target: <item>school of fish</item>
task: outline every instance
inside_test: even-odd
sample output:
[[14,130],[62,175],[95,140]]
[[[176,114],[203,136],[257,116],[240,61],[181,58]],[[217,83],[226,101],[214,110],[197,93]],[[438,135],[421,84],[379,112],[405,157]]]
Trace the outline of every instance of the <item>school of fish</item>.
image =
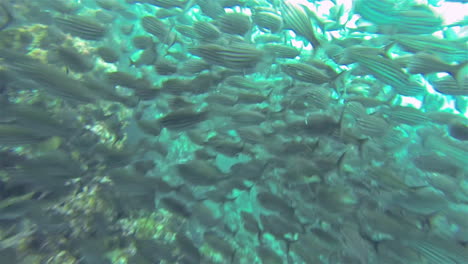
[[399,264],[466,264],[468,259],[468,19],[447,23],[438,11],[440,6],[456,3],[468,10],[467,0],[322,0],[0,0],[0,263],[96,264],[117,263],[140,264]]

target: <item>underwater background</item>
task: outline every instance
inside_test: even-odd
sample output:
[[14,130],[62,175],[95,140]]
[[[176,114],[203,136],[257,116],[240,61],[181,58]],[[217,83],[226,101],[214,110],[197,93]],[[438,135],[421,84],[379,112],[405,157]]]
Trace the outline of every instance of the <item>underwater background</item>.
[[468,264],[468,0],[301,0],[0,0],[0,263],[39,264],[155,264],[316,264]]

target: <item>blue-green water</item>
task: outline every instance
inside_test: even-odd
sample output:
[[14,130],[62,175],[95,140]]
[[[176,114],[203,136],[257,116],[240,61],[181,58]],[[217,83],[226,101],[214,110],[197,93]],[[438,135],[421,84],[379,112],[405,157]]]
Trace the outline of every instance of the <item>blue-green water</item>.
[[176,264],[180,263],[293,264],[409,263],[462,264],[468,259],[468,211],[467,30],[466,20],[441,11],[458,4],[459,11],[467,10],[464,1],[369,0],[341,1],[235,0],[0,0],[0,263],[83,263]]

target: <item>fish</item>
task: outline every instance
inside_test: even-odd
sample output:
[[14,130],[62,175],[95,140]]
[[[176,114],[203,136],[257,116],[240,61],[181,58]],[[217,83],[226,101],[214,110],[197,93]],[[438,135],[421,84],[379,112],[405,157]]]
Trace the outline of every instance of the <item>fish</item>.
[[358,53],[359,49],[352,48],[354,49],[348,49],[345,57],[348,57],[358,62],[360,66],[364,67],[367,72],[371,74],[377,79],[393,87],[397,93],[407,96],[415,96],[419,95],[424,94],[424,88],[410,79],[410,76],[404,72],[398,64],[394,61],[390,59],[384,57],[378,56],[374,56],[363,54]]
[[444,156],[440,154],[432,152],[433,153],[420,154],[413,157],[411,159],[414,165],[418,168],[424,171],[444,174],[451,175],[456,175],[459,170],[457,166]]
[[224,239],[224,235],[217,234],[216,232],[212,231],[206,231],[203,235],[204,240],[205,244],[206,244],[217,252],[219,252],[224,258],[230,260],[226,262],[228,262],[232,263],[236,250],[232,244]]
[[233,43],[227,46],[223,46],[216,44],[204,44],[191,48],[189,48],[189,52],[194,55],[202,58],[208,63],[226,67],[232,69],[248,69],[253,68],[262,60],[263,52],[252,45],[244,43]]
[[158,120],[141,120],[141,119],[137,121],[137,123],[138,127],[145,133],[149,135],[156,136],[158,136],[161,132],[162,128],[160,122],[159,124]]
[[241,142],[219,136],[216,136],[209,138],[207,142],[203,145],[207,146],[212,147],[215,151],[223,154],[229,156],[234,157],[241,153],[242,152],[244,148],[244,144]]
[[453,122],[448,126],[449,135],[454,138],[461,141],[467,141],[468,139],[468,123],[466,122],[456,122],[458,123]]
[[363,116],[359,117],[355,120],[357,121],[357,126],[361,132],[362,133],[367,136],[376,137],[384,136],[386,133],[389,126],[389,125],[385,119],[379,117],[368,115]]
[[264,32],[277,33],[281,31],[283,27],[283,18],[273,10],[258,8],[256,9],[255,9],[253,14],[252,17],[253,22],[257,25],[260,30]]
[[211,65],[203,60],[201,59],[193,58],[188,60],[180,67],[178,67],[178,73],[185,76],[191,76],[194,74],[198,74],[202,72],[210,69]]
[[459,71],[465,67],[468,63],[466,61],[457,65],[446,63],[436,56],[425,53],[417,53],[410,58],[407,67],[409,73],[414,74],[427,74],[441,72],[446,72],[451,74],[456,79]]
[[135,48],[143,50],[150,48],[154,43],[151,37],[150,36],[138,35],[132,38],[132,43]]
[[340,123],[335,117],[331,115],[326,113],[314,112],[309,115],[305,120],[304,129],[307,134],[314,135],[326,135],[331,133],[336,130],[340,127]]
[[180,232],[178,232],[175,237],[175,243],[182,251],[183,256],[188,258],[185,262],[186,263],[199,263],[201,258],[201,254],[200,251],[197,246],[195,246],[194,242],[186,235]]
[[208,203],[200,202],[192,206],[192,219],[194,219],[202,225],[208,228],[214,228],[219,224],[222,222],[222,217],[217,214],[217,212],[210,207],[206,205]]
[[196,2],[200,8],[201,12],[208,17],[213,18],[211,19],[216,19],[220,17],[226,13],[226,12],[220,1],[212,0],[196,0]]
[[260,214],[260,221],[263,228],[262,233],[269,233],[273,235],[276,239],[289,242],[294,241],[293,237],[297,234],[303,233],[302,227],[299,223],[287,220],[279,216],[273,214],[269,215],[264,214]]
[[448,76],[438,79],[429,79],[429,82],[436,91],[442,94],[448,95],[461,96],[468,96],[468,82],[464,81],[460,83],[452,77]]
[[[0,1],[0,238],[0,263],[26,262],[32,256],[49,261],[71,258],[84,263],[108,263],[122,257],[129,263],[415,263],[465,263],[467,239],[466,213],[459,207],[468,202],[468,191],[462,182],[467,174],[467,52],[466,21],[444,13],[448,1],[355,1],[344,5],[343,1],[217,0],[122,0],[68,1],[64,0]],[[58,249],[50,240],[60,239]]]
[[57,57],[57,61],[64,64],[69,70],[76,72],[82,73],[91,71],[95,67],[94,63],[93,58],[80,52],[76,48],[67,46],[59,46],[48,53],[52,54]]
[[245,211],[240,211],[244,228],[248,231],[252,233],[257,234],[261,232],[261,230],[254,216],[250,213]]
[[113,49],[107,46],[100,46],[96,51],[97,55],[103,60],[108,63],[114,63],[118,61],[120,57],[119,53],[118,53]]
[[171,130],[175,130],[188,129],[195,127],[200,123],[207,120],[208,115],[208,111],[203,111],[197,112],[190,108],[186,108],[184,109],[180,109],[172,112],[158,119],[161,126]]
[[0,6],[0,31],[1,31],[7,28],[13,21],[13,17],[11,13],[8,9],[5,4],[1,3]]
[[422,5],[412,5],[405,8],[402,8],[391,1],[382,1],[378,3],[367,4],[360,0],[354,2],[354,11],[368,21],[369,21],[378,26],[378,32],[383,33],[397,33],[412,34],[416,35],[421,34],[430,34],[438,30],[442,27],[442,19],[438,16],[430,9]]
[[[177,68],[177,64],[172,62],[172,61],[165,59],[159,59],[155,61],[154,67],[155,71],[160,75],[167,76],[172,75],[176,73],[178,69]],[[148,56],[147,58],[152,58]]]
[[429,263],[441,263],[454,264],[463,263],[468,256],[465,249],[460,245],[449,240],[434,236],[429,236],[419,240],[407,240],[403,242],[403,244],[415,250],[420,254],[423,260]]
[[87,40],[95,41],[100,40],[105,37],[108,30],[105,26],[93,18],[87,16],[77,15],[71,15],[67,16],[61,16],[55,18],[55,22],[59,28],[68,33],[74,36]]
[[110,84],[105,80],[92,76],[85,76],[82,80],[83,85],[91,90],[98,96],[103,100],[114,102],[119,102],[123,104],[128,107],[135,107],[138,103],[138,99],[136,96],[128,95],[123,95],[119,94],[117,90]]
[[35,191],[43,191],[56,192],[61,195],[61,191],[69,191],[65,184],[69,180],[82,177],[84,173],[84,171],[77,162],[72,159],[68,154],[61,150],[56,150],[44,154],[35,158],[30,158],[20,162],[13,167],[7,169],[8,174],[12,177],[11,184],[17,186],[21,185]]
[[258,255],[259,259],[261,259],[262,263],[264,263],[279,264],[284,263],[283,259],[273,250],[265,246],[257,246],[256,251]]
[[258,44],[273,43],[278,43],[282,42],[282,37],[276,34],[272,34],[266,33],[265,34],[261,34],[256,36],[254,36],[254,42]]
[[211,23],[210,22],[202,21],[196,21],[193,25],[194,30],[201,40],[206,40],[210,41],[211,40],[215,40],[221,37],[221,33],[220,29]]
[[449,138],[441,138],[434,135],[427,135],[423,140],[423,146],[428,149],[435,151],[449,158],[454,164],[460,168],[465,168],[468,162],[465,158],[468,151],[467,146],[460,144],[456,141]]
[[353,8],[355,13],[360,15],[364,19],[377,25],[386,25],[394,23],[398,19],[396,14],[397,12],[395,9],[395,3],[391,1],[387,0],[377,2],[367,3],[363,0],[358,0],[353,3]]
[[272,211],[277,212],[282,215],[293,215],[294,213],[294,208],[290,206],[288,202],[287,202],[282,198],[278,196],[265,191],[261,192],[259,192],[256,197],[260,204],[265,208]]
[[155,65],[156,62],[158,57],[158,53],[154,47],[150,47],[146,49],[145,49],[139,54],[138,58],[134,60],[130,59],[130,67],[134,66],[135,67],[139,67],[147,65]]
[[64,72],[51,65],[45,64],[29,56],[6,51],[0,49],[0,58],[8,59],[7,67],[17,72],[22,78],[33,81],[38,84],[49,93],[70,101],[85,103],[94,102],[96,99],[92,91],[80,82],[70,77]]
[[[59,120],[60,116],[56,115],[55,116],[51,113],[37,107],[22,105],[10,104],[1,106],[0,108],[4,114],[14,117],[12,124],[25,129],[25,133],[29,129],[33,130],[36,134],[41,135],[41,134],[45,137],[59,136],[64,137],[69,137],[73,135],[76,128],[78,124],[65,123]],[[9,127],[12,129],[15,127]]]
[[241,110],[239,111],[235,111],[233,112],[231,117],[234,122],[238,124],[249,125],[254,125],[259,124],[265,121],[266,121],[267,116],[257,111]]
[[168,210],[174,214],[178,215],[184,218],[189,218],[192,214],[191,210],[185,205],[185,202],[174,198],[168,197],[164,197],[166,198],[159,199],[159,205]]
[[421,125],[429,121],[430,119],[421,111],[413,107],[395,106],[390,109],[387,112],[390,118],[389,119],[393,122],[395,122],[407,124],[413,126]]
[[67,1],[61,0],[54,0],[50,1],[47,1],[47,7],[64,14],[73,14],[80,10],[82,8],[79,4]]
[[192,184],[202,186],[208,186],[216,184],[223,180],[227,178],[219,169],[215,167],[207,161],[198,160],[194,160],[186,163],[183,163],[176,165],[176,168],[179,176]]
[[135,263],[153,263],[162,259],[165,261],[172,262],[177,261],[177,257],[175,253],[174,255],[175,246],[159,241],[152,239],[135,239],[135,245],[137,254],[133,255],[129,260]]
[[468,60],[467,55],[465,51],[468,45],[461,40],[454,39],[456,40],[443,39],[432,35],[418,35],[400,34],[396,34],[391,37],[392,42],[393,41],[403,49],[409,52],[423,52],[431,54],[435,54],[444,60],[448,60],[450,62],[462,62]]
[[273,43],[268,43],[263,46],[263,48],[275,58],[280,58],[293,59],[300,55],[301,51],[293,47],[292,47],[285,45]]
[[416,35],[423,34],[431,34],[441,29],[443,21],[441,17],[435,14],[433,10],[424,5],[414,5],[406,10],[398,10],[396,14],[396,19],[397,17],[395,28],[392,32],[397,32],[403,34],[412,34]]
[[184,9],[186,6],[190,1],[186,0],[177,0],[171,1],[173,0],[127,0],[126,2],[131,4],[140,3],[145,3],[154,6],[167,9],[176,8]]
[[308,64],[300,62],[293,62],[281,64],[282,71],[291,77],[300,81],[316,84],[321,84],[330,82],[333,78],[327,74],[322,70],[318,68]]
[[156,37],[162,42],[166,44],[170,47],[175,43],[176,39],[176,35],[172,32],[170,31],[170,27],[165,23],[163,21],[152,16],[144,16],[141,20],[141,25],[146,32]]
[[216,23],[218,26],[220,31],[229,34],[244,36],[251,30],[251,21],[250,17],[244,14],[240,13],[226,13],[217,18]]
[[285,25],[285,28],[289,28],[293,30],[297,34],[303,37],[310,42],[314,49],[321,47],[321,42],[317,36],[312,24],[307,13],[307,7],[299,4],[286,1],[281,1],[281,10]]
[[126,87],[132,89],[137,90],[145,88],[147,88],[152,85],[151,84],[147,79],[143,78],[138,78],[136,77],[132,74],[126,72],[120,71],[113,71],[105,73],[105,78],[108,82],[109,83],[115,86],[117,85]]

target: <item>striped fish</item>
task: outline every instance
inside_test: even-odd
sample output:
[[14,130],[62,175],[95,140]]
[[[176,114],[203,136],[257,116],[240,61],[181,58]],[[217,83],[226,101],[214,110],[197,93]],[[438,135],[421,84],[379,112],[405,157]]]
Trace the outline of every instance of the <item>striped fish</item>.
[[170,9],[171,8],[181,8],[181,9],[185,8],[185,7],[189,1],[187,0],[128,0],[125,2],[133,4],[136,3],[144,3],[152,5],[157,7]]
[[433,264],[461,264],[465,263],[468,258],[468,254],[465,248],[459,245],[455,242],[446,240],[442,238],[434,237],[429,238],[423,237],[422,238],[414,241],[404,242],[406,244],[410,247],[418,251],[421,255],[424,263]]
[[315,87],[317,88],[310,89],[306,94],[307,98],[310,98],[311,101],[314,106],[321,109],[326,109],[330,106],[331,100],[331,94],[330,90],[322,87]]
[[196,1],[201,10],[203,14],[213,19],[216,19],[225,14],[226,12],[223,7],[221,1],[217,0],[198,0]]
[[251,30],[251,26],[252,28],[250,17],[244,14],[240,13],[226,13],[218,18],[216,22],[220,30],[225,33],[230,34],[243,36],[244,35]]
[[49,112],[44,110],[39,107],[35,107],[26,105],[12,104],[0,106],[2,114],[14,117],[14,123],[27,129],[35,130],[36,133],[48,136],[70,136],[75,129],[67,123],[60,122],[54,115]]
[[367,115],[367,111],[363,104],[357,101],[351,101],[347,100],[345,108],[345,114],[349,114],[354,117],[356,118]]
[[263,47],[266,51],[270,53],[276,58],[288,58],[293,59],[300,55],[301,51],[297,49],[297,48],[282,44],[273,43],[269,43],[263,46]]
[[58,27],[64,31],[74,36],[79,37],[86,40],[99,40],[103,38],[107,32],[107,28],[103,25],[91,17],[75,15],[70,15],[72,16],[58,17],[55,20]]
[[468,50],[468,44],[461,40],[453,40],[443,39],[436,37],[432,35],[420,35],[400,34],[396,34],[391,37],[392,40],[399,45],[405,50],[411,52],[425,52],[431,54],[436,54],[445,60],[458,62],[467,61],[468,59],[468,53],[465,51]]
[[420,52],[410,57],[407,67],[408,67],[408,72],[412,74],[425,74],[441,72],[445,72],[449,73],[453,76],[457,76],[459,70],[466,66],[467,62],[462,63],[457,65],[451,64],[446,63],[436,56],[424,52]]
[[146,16],[141,19],[141,24],[144,30],[158,38],[160,41],[171,46],[175,41],[176,36],[172,31],[171,33],[169,26],[167,25],[162,21],[152,16]]
[[265,87],[269,83],[252,80],[248,78],[241,76],[235,75],[237,76],[231,76],[226,78],[223,83],[233,87],[245,89],[250,90],[257,90],[260,88]]
[[179,69],[179,74],[187,76],[192,76],[210,68],[210,64],[201,59],[196,58],[192,58],[184,62],[182,66]]
[[93,92],[87,87],[80,82],[70,77],[64,72],[50,65],[45,64],[26,55],[15,53],[10,51],[0,50],[0,57],[5,59],[7,67],[15,71],[23,78],[27,80],[31,80],[39,84],[48,92],[52,94],[68,100],[85,103],[94,102],[96,99]]
[[258,10],[260,11],[255,11],[252,18],[254,22],[258,27],[261,31],[275,33],[279,32],[282,29],[283,25],[283,20],[281,16],[273,12],[274,11]]
[[181,109],[170,113],[159,119],[160,124],[165,127],[171,130],[176,130],[187,129],[191,128],[195,126],[201,122],[206,121],[208,113],[204,111],[200,112],[197,112],[192,109],[187,108],[185,109]]
[[436,31],[442,29],[442,18],[436,15],[431,9],[426,6],[421,5],[419,6],[414,6],[409,10],[404,10],[398,11],[396,17],[398,18],[395,23],[396,23],[396,32],[406,34],[431,34]]
[[388,115],[390,116],[391,120],[396,122],[401,123],[407,124],[413,126],[424,124],[425,122],[429,121],[429,119],[425,114],[425,113],[413,107],[396,106],[394,107],[388,111]]
[[468,159],[465,157],[468,157],[468,147],[459,143],[458,141],[452,140],[447,139],[432,135],[424,137],[423,143],[424,147],[430,150],[436,151],[450,159],[453,163],[461,168],[468,168]]
[[221,36],[221,32],[216,26],[211,23],[204,21],[198,21],[193,24],[193,28],[196,33],[198,34],[200,39],[207,40],[213,40],[217,39]]
[[281,70],[285,73],[291,77],[300,81],[307,82],[315,84],[321,84],[329,82],[333,79],[329,76],[322,70],[308,64],[300,62],[295,62],[293,63],[285,63],[281,64]]
[[382,148],[386,151],[393,151],[401,149],[407,145],[410,141],[411,138],[405,132],[400,129],[395,129],[395,128],[390,130],[381,138]]
[[282,1],[281,8],[281,12],[285,22],[286,26],[294,31],[298,35],[303,37],[310,42],[315,49],[316,49],[322,45],[319,40],[316,36],[315,30],[312,25],[310,18],[305,9],[306,7],[294,2],[290,1]]
[[438,78],[434,80],[429,80],[430,83],[437,92],[447,95],[462,96],[468,96],[468,80],[465,76],[465,79],[460,82],[457,82],[456,80],[449,76],[442,78]]
[[53,50],[53,54],[57,56],[61,63],[65,64],[67,68],[73,71],[82,73],[91,71],[94,67],[94,61],[88,56],[84,54],[79,52],[76,48],[72,47],[65,46],[61,46]]
[[7,146],[14,146],[27,144],[36,143],[46,140],[49,137],[42,134],[38,133],[36,129],[31,129],[20,126],[14,125],[4,125],[0,124],[0,145]]
[[354,50],[347,55],[358,62],[368,73],[372,75],[377,79],[393,87],[397,93],[407,96],[415,96],[420,95],[424,93],[424,88],[418,84],[411,81],[408,74],[406,74],[396,62],[390,59],[379,56],[367,55],[358,53]]
[[228,46],[223,46],[215,44],[208,44],[200,45],[194,48],[190,48],[189,51],[193,54],[202,58],[209,63],[222,66],[233,69],[247,69],[252,68],[262,59],[263,52],[255,48],[255,46],[243,43],[233,43]]
[[372,1],[360,0],[356,0],[353,5],[355,13],[358,14],[366,20],[371,22],[377,25],[389,25],[394,23],[397,19],[395,9],[395,3],[390,0]]
[[195,39],[199,38],[199,36],[195,31],[193,27],[188,25],[176,25],[174,28],[175,30],[183,36],[191,39]]
[[357,126],[362,134],[372,137],[380,137],[386,134],[389,127],[388,123],[382,118],[376,116],[367,115],[359,117],[356,120]]

